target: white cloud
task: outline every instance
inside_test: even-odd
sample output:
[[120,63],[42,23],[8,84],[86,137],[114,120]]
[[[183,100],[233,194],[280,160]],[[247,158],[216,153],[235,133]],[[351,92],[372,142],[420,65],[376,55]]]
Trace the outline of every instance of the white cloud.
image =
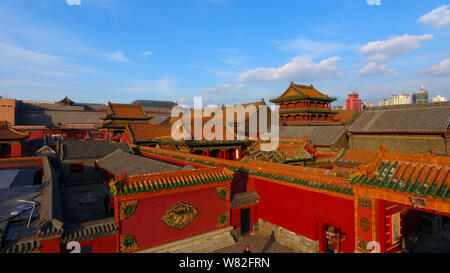
[[123,54],[124,53],[120,51],[116,51],[114,52],[105,54],[105,56],[108,61],[117,62],[125,62],[127,63],[131,61]]
[[439,76],[442,75],[450,75],[450,59],[446,59],[437,64],[433,65],[432,67],[421,72],[418,74],[427,75]]
[[35,51],[28,50],[8,43],[0,42],[0,69],[4,69],[7,71],[18,70],[16,71],[27,72],[34,74],[57,77],[68,77],[79,76],[82,74],[93,71],[93,69],[78,66],[73,64],[66,58]]
[[241,89],[245,87],[245,85],[243,84],[235,84],[227,83],[224,83],[217,85],[222,88],[232,88]]
[[397,75],[398,73],[393,69],[388,68],[385,64],[378,64],[374,62],[370,62],[364,67],[360,70],[358,71],[358,75],[361,76],[365,76],[384,75],[390,74],[393,75]]
[[367,4],[371,6],[377,5],[377,6],[381,5],[381,0],[366,0]]
[[310,81],[322,79],[339,78],[341,75],[340,69],[335,65],[341,58],[337,56],[325,59],[318,63],[314,63],[311,59],[304,57],[297,56],[283,66],[276,68],[270,68],[262,67],[242,73],[236,80],[242,82],[282,82],[294,80],[299,81]]
[[428,34],[420,36],[413,35],[409,35],[405,34],[405,35],[392,38],[388,40],[384,41],[378,41],[370,42],[362,47],[361,51],[364,55],[368,56],[368,60],[376,62],[383,62],[394,57],[410,52],[421,47],[423,42],[434,38],[433,34]]
[[246,62],[247,58],[248,57],[242,56],[239,54],[239,50],[231,48],[232,49],[219,49],[218,52],[221,56],[220,60],[225,63],[231,65],[239,66],[244,64]]
[[81,0],[66,0],[66,3],[71,6],[75,5],[80,6],[81,4]]
[[152,51],[145,51],[143,54],[144,58],[145,58],[151,55],[154,55],[154,52]]
[[419,18],[418,21],[419,22],[427,24],[431,24],[433,27],[438,28],[448,25],[450,25],[450,5],[445,5],[440,7],[439,7],[424,15]]
[[298,38],[280,41],[273,41],[273,43],[277,44],[280,50],[290,52],[295,52],[299,54],[315,57],[319,56],[324,53],[333,52],[345,49],[346,47],[344,44],[336,42],[329,42],[315,41],[301,37]]

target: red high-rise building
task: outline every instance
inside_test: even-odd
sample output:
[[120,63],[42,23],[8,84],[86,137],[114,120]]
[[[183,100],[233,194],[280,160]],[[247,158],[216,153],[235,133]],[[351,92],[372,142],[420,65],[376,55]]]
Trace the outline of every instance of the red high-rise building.
[[357,109],[359,113],[360,111],[361,113],[362,105],[362,101],[359,97],[359,93],[357,92],[353,92],[349,94],[348,93],[348,97],[346,100],[345,106],[345,110],[350,110]]

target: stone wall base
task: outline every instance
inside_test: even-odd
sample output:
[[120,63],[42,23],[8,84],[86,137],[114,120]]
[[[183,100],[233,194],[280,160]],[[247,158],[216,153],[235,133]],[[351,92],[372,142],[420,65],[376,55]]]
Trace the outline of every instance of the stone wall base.
[[275,241],[285,246],[290,248],[295,251],[303,253],[315,253],[319,252],[319,241],[315,241],[301,235],[271,223],[264,220],[260,219],[258,224],[257,233],[263,236],[275,239]]
[[180,240],[166,244],[143,250],[137,252],[139,253],[207,253],[215,251],[219,249],[233,245],[235,242],[232,237],[230,232],[234,227],[227,227],[225,228],[206,233],[188,238]]

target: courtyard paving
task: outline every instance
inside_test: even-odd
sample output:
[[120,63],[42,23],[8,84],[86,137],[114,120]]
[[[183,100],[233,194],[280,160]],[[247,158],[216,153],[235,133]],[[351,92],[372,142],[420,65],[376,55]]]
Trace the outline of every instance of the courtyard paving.
[[250,246],[251,253],[296,253],[295,251],[289,248],[284,246],[273,240],[260,235],[251,235],[240,238],[234,245],[217,250],[215,253],[242,253],[246,245]]

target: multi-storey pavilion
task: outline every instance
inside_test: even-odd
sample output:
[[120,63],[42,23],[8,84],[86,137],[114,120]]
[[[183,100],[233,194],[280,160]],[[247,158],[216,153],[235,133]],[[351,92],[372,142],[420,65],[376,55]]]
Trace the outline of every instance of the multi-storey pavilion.
[[108,102],[107,114],[99,118],[104,121],[99,125],[100,132],[100,136],[112,140],[120,140],[127,125],[149,125],[149,120],[153,117],[146,113],[143,108],[141,104],[121,104]]
[[337,100],[328,96],[320,92],[311,85],[310,86],[295,84],[292,81],[290,85],[282,95],[270,101],[278,105],[279,105],[280,123],[288,125],[315,123],[329,123],[334,121],[334,115],[338,112],[331,109],[331,102]]

